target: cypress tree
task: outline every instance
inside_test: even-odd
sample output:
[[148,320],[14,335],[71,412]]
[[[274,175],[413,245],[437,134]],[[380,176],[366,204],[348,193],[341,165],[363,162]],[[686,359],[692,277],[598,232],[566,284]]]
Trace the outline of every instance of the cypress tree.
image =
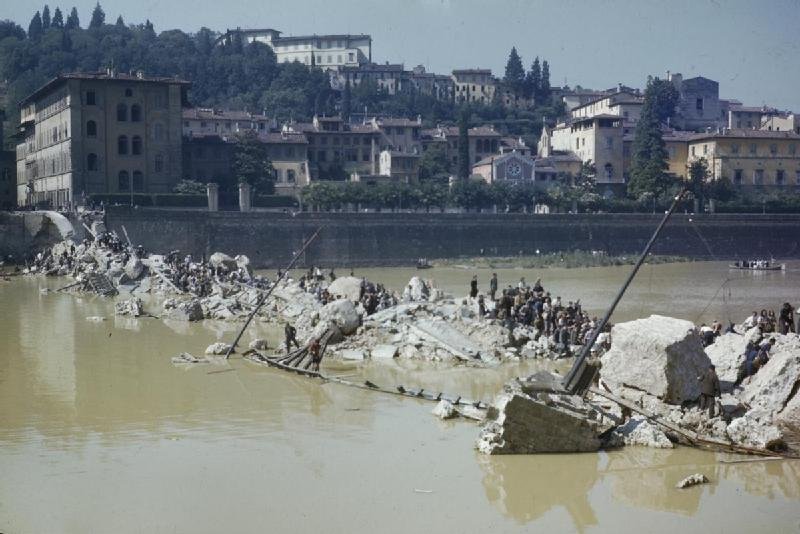
[[504,82],[515,94],[519,95],[523,93],[525,81],[525,73],[520,56],[519,56],[515,47],[512,47],[506,64],[505,71]]
[[43,30],[41,14],[37,11],[31,21],[29,25],[28,32],[28,37],[32,40],[37,40],[42,37]]
[[58,28],[64,28],[64,22],[63,15],[60,8],[56,7],[52,20],[51,27]]
[[470,175],[469,141],[468,132],[468,111],[465,106],[460,112],[459,116],[458,125],[459,130],[458,141],[457,166],[457,177],[466,180]]
[[540,87],[541,100],[543,104],[545,103],[549,103],[551,98],[550,73],[548,61],[544,60],[542,64]]
[[66,29],[76,29],[80,27],[79,16],[76,8],[73,6],[67,18],[66,23]]
[[45,30],[49,29],[51,26],[51,16],[49,6],[45,5],[42,12],[42,29]]
[[102,8],[98,2],[93,10],[91,20],[89,26],[90,29],[94,29],[99,28],[103,26],[105,22],[105,14]]
[[528,74],[528,87],[530,95],[537,104],[540,99],[541,83],[542,73],[539,58],[537,55],[532,64],[531,69]]
[[119,15],[117,20],[116,21],[115,25],[119,28],[124,28],[125,26],[124,20],[123,19],[121,15]]
[[342,100],[341,109],[342,118],[345,122],[349,121],[350,116],[351,112],[351,97],[351,89],[349,79],[346,81],[342,96]]

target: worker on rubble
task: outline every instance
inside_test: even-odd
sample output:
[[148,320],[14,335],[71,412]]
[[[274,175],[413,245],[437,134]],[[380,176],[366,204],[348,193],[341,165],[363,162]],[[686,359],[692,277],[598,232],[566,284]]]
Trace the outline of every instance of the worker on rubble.
[[311,358],[312,365],[311,367],[314,372],[319,372],[321,360],[321,349],[319,340],[316,338],[312,338],[311,342],[309,343],[308,348]]
[[498,280],[497,273],[493,273],[489,285],[489,294],[492,301],[494,301],[496,293],[498,289]]
[[291,351],[291,344],[294,343],[295,347],[299,349],[299,344],[296,338],[296,328],[289,323],[285,324],[285,342],[286,346],[287,354]]
[[478,294],[478,284],[477,275],[473,275],[472,279],[470,283],[470,290],[469,294],[472,299],[476,298]]
[[719,379],[715,370],[715,366],[711,363],[705,373],[699,377],[701,393],[700,398],[700,407],[701,411],[708,409],[708,414],[709,420],[715,416],[716,399],[721,393]]

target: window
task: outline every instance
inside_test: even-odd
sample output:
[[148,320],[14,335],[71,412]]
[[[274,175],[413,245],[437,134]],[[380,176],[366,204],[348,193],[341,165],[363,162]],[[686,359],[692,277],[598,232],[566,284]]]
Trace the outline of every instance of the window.
[[796,170],[795,175],[795,179],[796,185],[800,186],[800,170]]
[[122,122],[127,121],[127,106],[123,103],[121,103],[117,105],[117,121]]
[[289,169],[286,173],[286,181],[290,183],[294,183],[296,180],[296,173],[293,169]]
[[735,144],[737,143],[731,145],[731,153],[734,154],[739,154],[739,150],[740,150],[739,144]]
[[130,111],[130,117],[132,122],[140,122],[142,119],[142,115],[141,106],[137,104],[132,104]]
[[129,173],[124,170],[119,172],[118,177],[118,190],[122,192],[126,192],[130,191],[130,180]]
[[368,152],[364,151],[362,154],[362,161],[367,162],[371,161],[370,160],[370,155]]
[[751,143],[749,147],[749,153],[753,155],[757,154],[757,146],[755,143]]
[[777,144],[773,143],[774,144],[770,144],[769,148],[771,156],[772,155],[776,155],[778,151],[778,149]]
[[332,63],[332,57],[331,55],[327,55],[327,63]]
[[131,97],[133,96],[133,92],[131,88],[126,88],[124,92],[125,97]]
[[318,151],[317,160],[319,162],[325,162],[326,160],[326,152],[324,151]]
[[144,191],[144,187],[143,174],[141,171],[134,171],[132,177],[133,175],[133,191],[140,192]]
[[576,149],[579,149],[580,147],[580,139],[576,139]]
[[613,179],[613,166],[609,163],[607,163],[604,167],[606,178],[609,181]]
[[163,172],[164,168],[164,157],[162,154],[158,154],[155,156],[154,165],[154,169],[156,173],[158,173]]
[[98,171],[98,155],[90,152],[87,156],[87,171]]
[[123,135],[118,137],[118,154],[123,155],[128,154],[128,137]]
[[348,56],[348,61],[350,62],[355,62],[354,53],[349,53]]
[[696,101],[696,110],[701,111],[704,109],[704,105],[703,98],[697,98]]
[[613,137],[607,136],[606,139],[606,148],[608,149],[612,149],[613,147]]
[[96,95],[95,91],[87,91],[86,94],[86,105],[96,105]]
[[743,170],[741,169],[735,169],[734,172],[734,184],[739,185],[741,185],[743,180]]
[[695,148],[697,147],[693,146],[691,148],[691,154],[692,156],[696,156],[696,152]]
[[157,109],[161,109],[165,108],[165,99],[163,94],[159,93],[157,93],[154,97],[154,107]]
[[88,120],[86,126],[86,133],[87,137],[96,137],[97,133],[97,126],[95,121],[91,120]]
[[153,137],[155,141],[163,141],[164,139],[164,129],[163,124],[159,123],[156,123],[153,128]]
[[338,63],[342,63],[342,55],[340,54],[338,55],[337,56],[337,61]]
[[142,140],[140,136],[133,136],[131,142],[131,153],[134,155],[142,155]]
[[703,146],[703,155],[707,155],[708,153],[708,146],[709,145],[705,144]]
[[754,185],[763,185],[763,177],[764,173],[763,169],[758,169],[754,171],[754,175],[753,179]]
[[785,171],[783,170],[777,170],[776,173],[776,177],[775,181],[776,185],[781,186],[785,185]]
[[788,150],[790,155],[796,155],[797,148],[796,144],[790,144]]

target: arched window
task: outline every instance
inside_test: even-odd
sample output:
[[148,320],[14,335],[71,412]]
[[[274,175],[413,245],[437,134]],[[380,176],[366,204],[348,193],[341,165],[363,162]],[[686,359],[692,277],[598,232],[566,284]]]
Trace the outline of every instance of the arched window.
[[128,139],[126,135],[122,135],[118,137],[118,154],[123,155],[128,154]]
[[133,104],[130,109],[131,121],[134,122],[138,122],[142,120],[142,112],[140,104]]
[[97,125],[95,121],[93,120],[88,120],[86,126],[86,135],[89,137],[96,137],[97,133]]
[[611,180],[613,177],[613,168],[612,164],[608,163],[606,163],[604,167],[607,180]]
[[164,156],[161,154],[157,154],[155,157],[154,168],[155,172],[159,173],[164,171]]
[[289,183],[294,183],[296,180],[296,174],[295,170],[291,169],[288,169],[287,172],[286,177],[286,181]]
[[142,155],[142,140],[140,136],[133,136],[131,142],[131,153],[134,155]]
[[123,103],[119,103],[117,106],[117,121],[118,121],[122,122],[127,121],[127,106]]
[[143,173],[140,171],[133,171],[132,178],[133,176],[133,192],[142,192],[144,189]]
[[164,129],[163,124],[159,123],[156,123],[153,128],[153,137],[155,141],[163,141],[164,139]]
[[98,155],[90,152],[87,156],[87,171],[98,171]]
[[119,172],[118,177],[118,190],[121,192],[126,192],[130,191],[130,180],[129,173],[124,170]]

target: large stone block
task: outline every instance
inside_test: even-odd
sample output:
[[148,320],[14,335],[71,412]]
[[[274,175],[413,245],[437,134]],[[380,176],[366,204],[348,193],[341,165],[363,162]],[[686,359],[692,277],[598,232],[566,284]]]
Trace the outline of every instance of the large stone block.
[[705,351],[711,362],[715,365],[717,374],[719,378],[722,391],[730,391],[740,375],[744,372],[745,358],[745,350],[747,342],[744,336],[736,333],[727,333],[716,338],[713,344],[706,347]]
[[359,301],[361,288],[362,280],[358,278],[349,276],[336,278],[328,287],[328,292],[335,297],[341,297],[355,302]]
[[622,385],[642,390],[656,396],[669,403],[676,404],[697,399],[700,394],[699,376],[706,371],[711,362],[703,349],[701,340],[691,322],[664,316],[653,315],[648,318],[622,323],[615,325],[611,332],[612,347],[602,358],[601,376],[604,382],[613,387]]
[[318,314],[321,321],[328,321],[337,325],[345,335],[349,335],[355,332],[360,324],[360,318],[352,301],[344,299],[340,299],[332,302],[323,307]]

